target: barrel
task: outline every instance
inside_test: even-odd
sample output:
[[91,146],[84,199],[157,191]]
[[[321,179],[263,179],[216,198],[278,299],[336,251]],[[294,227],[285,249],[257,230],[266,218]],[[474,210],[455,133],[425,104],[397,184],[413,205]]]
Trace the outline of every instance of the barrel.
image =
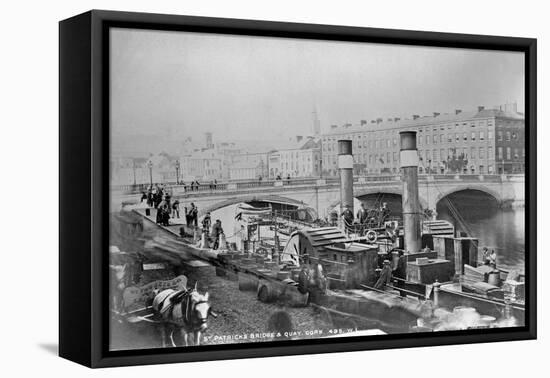
[[256,276],[249,274],[241,272],[238,272],[238,284],[239,290],[244,291],[256,291],[257,289],[258,284],[258,280]]
[[259,284],[258,293],[258,299],[262,302],[266,303],[271,302],[275,300],[277,296],[274,289],[272,285],[266,282],[264,282]]
[[500,284],[500,271],[496,270],[494,270],[488,274],[488,283],[495,286],[499,286]]

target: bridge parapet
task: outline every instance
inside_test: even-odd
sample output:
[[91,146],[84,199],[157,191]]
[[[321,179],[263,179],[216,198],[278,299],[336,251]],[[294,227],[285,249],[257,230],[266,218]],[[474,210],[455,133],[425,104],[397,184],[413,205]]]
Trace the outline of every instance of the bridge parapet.
[[[205,193],[225,191],[231,192],[241,190],[291,187],[310,186],[319,187],[337,185],[340,179],[333,177],[321,178],[317,177],[310,178],[296,178],[277,180],[232,181],[213,184],[200,184],[192,189],[190,185],[184,185],[173,183],[165,183],[171,190],[178,193]],[[524,181],[524,175],[477,175],[465,174],[461,175],[449,174],[428,175],[424,174],[418,176],[419,181],[445,181],[478,182],[483,181],[487,182]],[[379,176],[355,176],[354,181],[355,185],[359,185],[377,183],[390,183],[394,184],[401,181],[400,175],[383,175]],[[111,192],[120,192],[128,194],[133,193],[139,193],[148,190],[150,184],[139,184],[135,185],[121,185],[111,186]]]

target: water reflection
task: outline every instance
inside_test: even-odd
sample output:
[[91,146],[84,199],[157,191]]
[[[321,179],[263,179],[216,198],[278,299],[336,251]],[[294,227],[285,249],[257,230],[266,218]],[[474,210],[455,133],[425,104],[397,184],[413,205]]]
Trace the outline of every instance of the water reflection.
[[514,268],[524,272],[525,256],[525,209],[501,209],[493,198],[481,192],[473,191],[465,191],[453,194],[439,203],[437,208],[438,218],[450,221],[455,225],[456,230],[465,232],[469,235],[479,239],[479,245],[494,249],[497,253],[497,265],[507,269]]

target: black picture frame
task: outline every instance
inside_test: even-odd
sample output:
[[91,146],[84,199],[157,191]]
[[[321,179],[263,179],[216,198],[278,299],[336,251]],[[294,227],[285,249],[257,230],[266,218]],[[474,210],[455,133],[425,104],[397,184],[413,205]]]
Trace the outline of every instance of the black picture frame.
[[[90,367],[100,367],[288,355],[427,346],[535,339],[537,332],[536,303],[536,78],[536,39],[320,25],[152,14],[92,10],[59,23],[59,106],[60,148],[59,301],[59,356]],[[109,110],[108,29],[113,26],[132,28],[330,40],[495,50],[518,51],[525,53],[526,183],[526,256],[526,318],[524,327],[430,333],[423,333],[332,339],[285,341],[264,343],[204,346],[187,349],[180,348],[125,351],[109,351],[107,347],[108,333],[107,288],[108,215],[109,197],[108,177],[109,167]]]

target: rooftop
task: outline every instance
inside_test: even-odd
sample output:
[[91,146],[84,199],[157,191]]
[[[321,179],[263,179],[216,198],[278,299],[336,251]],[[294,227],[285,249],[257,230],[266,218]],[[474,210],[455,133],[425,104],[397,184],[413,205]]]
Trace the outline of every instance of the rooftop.
[[453,113],[435,114],[431,116],[420,116],[414,119],[407,119],[387,120],[375,123],[370,122],[363,125],[352,125],[347,127],[341,126],[331,130],[324,135],[339,135],[343,133],[350,133],[368,131],[374,131],[398,129],[409,127],[418,127],[443,124],[464,122],[479,119],[494,118],[502,118],[518,120],[525,120],[524,114],[517,112],[513,112],[496,109],[482,109],[477,111],[458,112],[458,114]]

